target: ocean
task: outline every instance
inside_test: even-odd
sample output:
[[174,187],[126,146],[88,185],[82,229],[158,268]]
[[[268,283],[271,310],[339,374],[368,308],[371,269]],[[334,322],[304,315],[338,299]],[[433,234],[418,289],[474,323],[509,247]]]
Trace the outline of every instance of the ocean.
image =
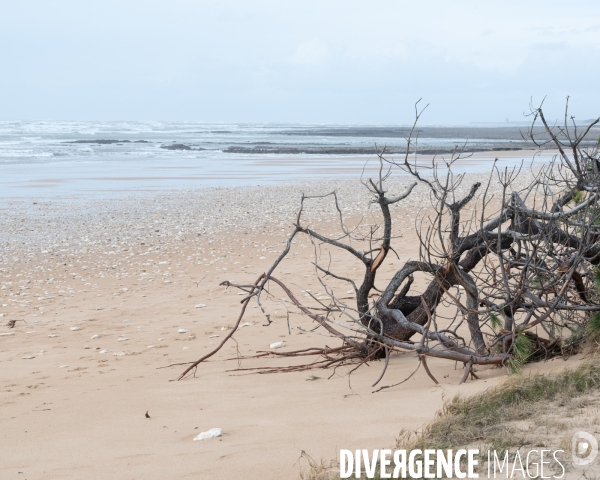
[[[0,196],[41,198],[65,195],[120,195],[124,193],[164,190],[246,185],[261,185],[309,180],[313,178],[343,178],[360,175],[365,167],[369,170],[377,167],[376,151],[386,148],[387,156],[402,159],[410,126],[385,126],[266,124],[215,124],[186,122],[0,121]],[[492,160],[486,152],[500,150],[509,153],[503,161],[508,165],[531,160],[531,153],[520,151],[532,147],[521,138],[522,126],[439,126],[418,128],[418,152],[424,155],[437,155],[447,159],[456,147],[474,153],[471,159],[460,164],[464,171],[487,169]]]

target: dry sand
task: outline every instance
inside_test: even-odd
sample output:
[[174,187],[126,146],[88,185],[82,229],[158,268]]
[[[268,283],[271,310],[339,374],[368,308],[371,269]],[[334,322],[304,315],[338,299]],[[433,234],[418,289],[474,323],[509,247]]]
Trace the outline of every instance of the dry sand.
[[[504,369],[480,368],[481,380],[457,386],[463,370],[446,361],[429,362],[441,385],[436,387],[422,370],[401,386],[373,394],[371,386],[382,368],[378,361],[347,376],[347,369],[252,376],[235,372],[239,362],[226,359],[268,349],[271,342],[284,341],[290,350],[337,342],[318,334],[301,332],[314,326],[293,312],[290,316],[291,335],[288,331],[285,302],[272,300],[265,305],[274,323],[269,326],[258,308],[250,308],[244,321],[249,322],[221,352],[199,368],[196,377],[173,382],[184,367],[161,368],[173,363],[193,361],[214,348],[237,318],[240,298],[236,291],[218,286],[222,280],[249,282],[261,274],[281,250],[294,216],[300,191],[319,193],[338,188],[347,215],[353,219],[371,214],[361,184],[347,181],[290,186],[207,190],[105,200],[10,201],[1,209],[0,292],[0,323],[0,433],[2,440],[1,478],[42,479],[229,479],[262,480],[295,478],[306,464],[300,457],[303,450],[316,459],[335,459],[340,448],[391,448],[400,429],[414,429],[431,419],[446,397],[480,391],[504,379]],[[381,276],[388,278],[401,263],[418,255],[417,241],[410,227],[426,202],[427,192],[422,187],[395,208],[400,258],[390,261]],[[324,295],[310,264],[314,251],[308,239],[299,237],[289,258],[280,267],[279,276],[293,285],[308,288],[316,295]],[[312,203],[306,222],[328,233],[336,228],[328,199]],[[408,376],[417,364],[412,354],[394,356],[382,385],[398,382]],[[339,273],[356,276],[360,268],[349,256],[335,254],[332,265]],[[243,359],[241,367],[286,365],[281,359]],[[199,442],[191,441],[197,434],[214,427],[223,428],[223,437]],[[539,370],[560,369],[571,362],[554,361],[530,367]],[[405,177],[392,187],[399,191],[410,181]],[[20,319],[12,330],[5,323]]]

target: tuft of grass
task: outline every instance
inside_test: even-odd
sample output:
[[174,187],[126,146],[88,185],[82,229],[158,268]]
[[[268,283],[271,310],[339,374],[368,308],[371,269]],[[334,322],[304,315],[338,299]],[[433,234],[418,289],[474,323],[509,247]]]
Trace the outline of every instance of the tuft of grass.
[[567,327],[571,332],[569,337],[566,341],[566,345],[570,345],[578,343],[582,340],[584,336],[587,332],[582,326],[578,324],[572,325]]
[[305,380],[308,381],[314,381],[322,378],[314,375],[312,375],[307,379]]
[[535,278],[530,281],[530,286],[533,288],[542,288],[542,283],[540,279],[539,278]]
[[515,373],[517,374],[522,372],[522,368],[532,354],[534,350],[533,342],[521,331],[519,331],[512,346],[512,351],[513,357],[507,363],[508,368],[511,373]]
[[583,364],[573,371],[569,369],[557,374],[542,375],[538,374],[513,377],[500,385],[468,398],[457,396],[445,405],[434,421],[425,427],[421,433],[413,437],[405,434],[399,438],[397,448],[420,449],[433,448],[447,449],[482,442],[491,445],[502,437],[503,423],[530,418],[536,411],[536,407],[545,402],[556,401],[560,403],[568,402],[573,398],[594,390],[600,390],[600,366],[594,360]]
[[600,312],[594,312],[591,316],[587,324],[586,328],[589,340],[595,341],[600,338]]
[[491,328],[495,331],[503,326],[501,321],[495,314],[491,313],[489,314]]
[[308,470],[300,474],[300,480],[330,480],[339,479],[339,466],[337,462],[333,461],[327,463],[322,458],[319,462],[315,460],[304,451],[301,451],[301,458],[307,462],[309,467]]
[[600,267],[597,267],[594,271],[594,284],[596,288],[600,289]]
[[576,189],[575,191],[574,189],[574,193],[572,201],[577,205],[581,203],[585,200],[585,196],[584,192]]

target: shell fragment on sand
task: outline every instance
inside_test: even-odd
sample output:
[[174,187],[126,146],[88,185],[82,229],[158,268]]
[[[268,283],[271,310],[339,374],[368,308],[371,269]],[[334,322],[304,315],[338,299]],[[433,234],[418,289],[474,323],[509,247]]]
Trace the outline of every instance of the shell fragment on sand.
[[33,359],[36,357],[34,356],[25,356],[21,358],[25,359]]
[[270,348],[272,349],[276,349],[281,348],[285,346],[285,342],[277,342],[270,344]]
[[200,304],[195,305],[195,308],[205,308],[206,306],[206,304],[204,304],[200,303]]
[[95,339],[99,338],[99,335],[95,334],[96,335],[93,335],[89,338],[91,339]]
[[60,336],[57,334],[51,334],[47,336],[50,338],[55,338]]
[[218,437],[222,436],[222,432],[223,433],[221,428],[212,428],[206,432],[202,432],[193,439],[193,441],[204,440]]
[[188,333],[188,329],[182,328],[180,329],[178,329],[178,333]]
[[74,326],[69,328],[71,329],[69,330],[74,331],[78,331],[82,329],[78,326]]
[[99,353],[102,354],[109,353],[110,351],[111,350],[102,349],[104,350],[100,350]]
[[0,336],[9,336],[14,335],[14,332],[8,332],[4,333],[1,333]]
[[129,340],[129,338],[125,337],[119,337],[118,340],[118,342],[121,342]]

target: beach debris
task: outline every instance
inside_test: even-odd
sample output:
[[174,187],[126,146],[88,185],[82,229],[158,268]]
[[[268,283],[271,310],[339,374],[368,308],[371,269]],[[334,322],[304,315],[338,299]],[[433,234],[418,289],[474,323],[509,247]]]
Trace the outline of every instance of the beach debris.
[[85,348],[83,349],[91,349],[91,347],[87,345],[83,347]]
[[10,320],[6,325],[10,328],[14,328],[14,325],[15,327],[17,321],[22,321],[26,323],[28,323],[24,321],[26,320],[18,320],[12,319],[14,320]]
[[90,339],[93,339],[91,340],[99,338],[99,335],[97,334],[95,334],[91,336]]
[[195,305],[195,308],[205,308],[206,306],[206,304],[204,304],[200,303],[200,304]]
[[150,345],[146,347],[150,349],[151,348],[155,348],[155,345]]
[[82,329],[78,326],[74,326],[69,328],[71,329],[69,330],[74,331],[78,331]]
[[272,349],[276,349],[281,348],[285,346],[285,342],[281,341],[279,342],[277,342],[270,344],[270,348]]
[[130,320],[127,319],[122,321],[124,322],[122,323],[126,324],[130,323]]
[[109,353],[110,351],[111,350],[103,349],[98,352],[101,354]]
[[178,329],[178,333],[188,333],[188,329],[183,328],[179,328],[181,329]]
[[118,340],[118,342],[121,342],[129,340],[129,338],[125,337],[119,337]]
[[222,432],[223,433],[221,428],[212,428],[206,432],[202,432],[193,439],[193,441],[205,440],[222,436]]
[[209,338],[213,338],[218,337],[220,336],[217,334],[212,334],[214,335],[210,335]]
[[25,359],[33,359],[36,357],[34,356],[25,356],[21,358]]
[[4,333],[1,333],[0,336],[9,336],[14,335],[14,332],[8,332]]
[[70,365],[60,365],[59,368],[66,368]]
[[113,355],[116,356],[123,356],[126,354],[122,351],[118,351],[120,352],[114,352]]
[[239,328],[248,326],[252,326],[255,324],[252,322],[245,322],[239,326],[241,327]]
[[55,338],[60,336],[57,334],[49,334],[48,337],[51,338]]
[[151,418],[149,414],[148,409],[145,414],[145,418],[149,418],[147,419]]

